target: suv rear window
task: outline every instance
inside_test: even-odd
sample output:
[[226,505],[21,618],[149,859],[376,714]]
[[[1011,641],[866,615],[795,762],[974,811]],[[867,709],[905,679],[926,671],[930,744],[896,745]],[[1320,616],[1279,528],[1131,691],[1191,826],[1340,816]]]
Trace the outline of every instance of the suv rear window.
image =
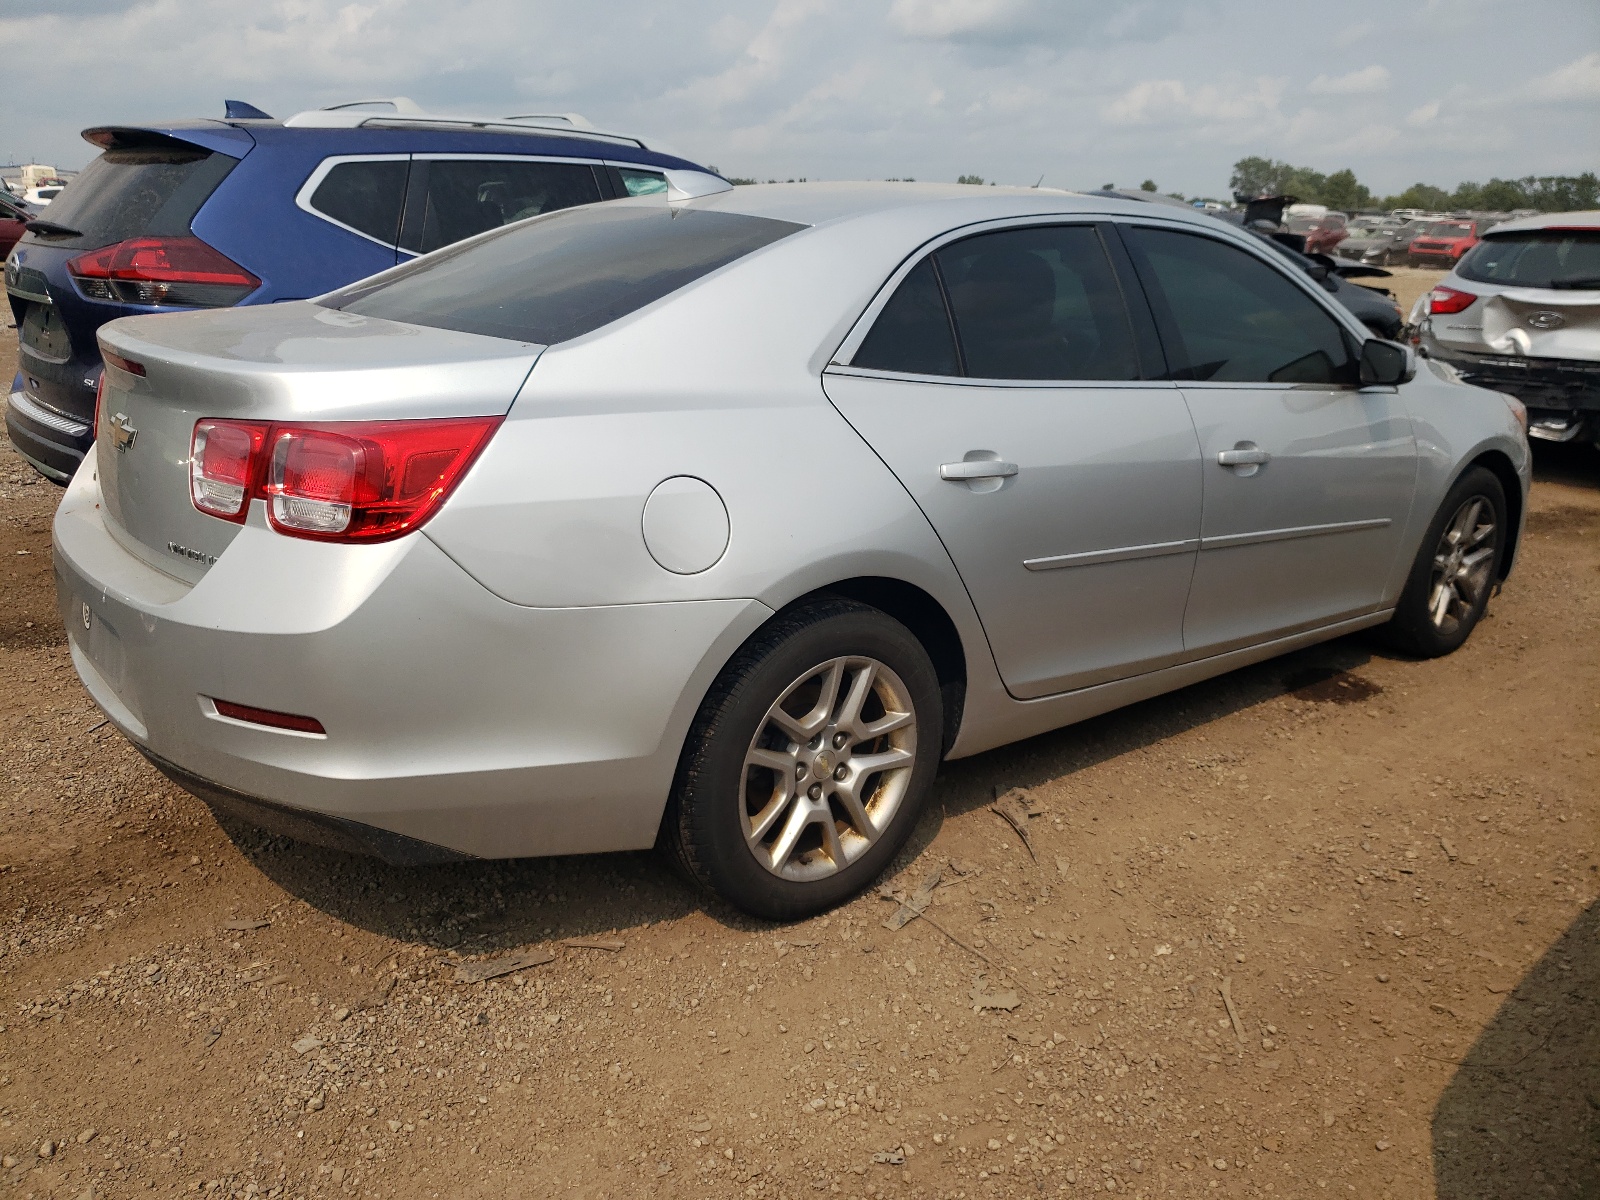
[[193,217],[238,160],[169,138],[158,143],[108,150],[90,163],[56,198],[41,219],[76,231],[81,237],[47,235],[52,245],[98,247],[145,235],[187,235]]
[[391,320],[546,345],[567,341],[604,326],[752,252],[806,227],[800,224],[733,213],[618,204],[569,209],[441,251],[382,277],[382,282],[353,285],[321,301],[330,308]]
[[1538,229],[1494,235],[1476,245],[1457,265],[1456,272],[1466,279],[1481,282],[1541,288],[1600,289],[1600,229]]

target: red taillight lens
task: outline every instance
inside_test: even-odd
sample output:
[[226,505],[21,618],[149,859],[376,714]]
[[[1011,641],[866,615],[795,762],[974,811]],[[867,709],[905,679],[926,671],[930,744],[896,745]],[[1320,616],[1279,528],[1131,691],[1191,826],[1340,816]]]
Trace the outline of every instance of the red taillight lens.
[[198,510],[242,522],[252,495],[266,499],[271,527],[293,536],[340,542],[373,542],[398,537],[420,526],[437,508],[480,453],[502,417],[307,424],[202,420],[196,424],[191,465],[192,497]]
[[91,430],[97,438],[104,394],[106,383],[103,369],[97,382],[93,421]]
[[68,262],[67,268],[84,294],[92,298],[150,305],[177,305],[203,307],[232,305],[260,286],[261,280],[195,236],[139,237],[81,254]]
[[211,515],[238,522],[244,521],[259,470],[260,452],[268,430],[266,423],[208,419],[197,422],[192,439],[190,467],[192,500],[196,508]]
[[1429,311],[1430,315],[1447,315],[1461,312],[1476,301],[1476,295],[1441,285],[1434,288],[1430,294]]

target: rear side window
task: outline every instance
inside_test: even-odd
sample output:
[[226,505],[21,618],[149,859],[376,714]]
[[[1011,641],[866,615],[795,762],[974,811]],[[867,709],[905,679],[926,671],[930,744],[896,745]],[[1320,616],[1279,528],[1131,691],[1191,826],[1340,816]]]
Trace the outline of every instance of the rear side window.
[[1131,228],[1126,231],[1142,281],[1154,309],[1173,377],[1182,380],[1330,384],[1355,383],[1354,360],[1340,325],[1289,278],[1245,251],[1208,237],[1151,228]]
[[1111,266],[1093,226],[1035,226],[975,236],[939,250],[938,257],[968,375],[976,378],[1052,380],[1134,380],[1139,374],[1129,321]]
[[409,163],[406,159],[349,161],[333,165],[310,198],[310,206],[318,212],[389,246],[397,244]]
[[725,212],[617,205],[598,205],[565,212],[418,261],[385,276],[383,283],[351,286],[323,301],[331,307],[372,317],[548,345],[570,340],[608,324],[752,252],[806,227],[794,223]]
[[1543,229],[1506,233],[1492,236],[1469,251],[1455,268],[1458,274],[1469,280],[1526,287],[1583,289],[1600,288],[1600,228],[1590,229]]
[[948,245],[927,258],[904,279],[853,358],[851,365],[921,374],[1047,381],[1133,380],[1139,378],[1139,367],[1123,297],[1095,228],[1084,226],[1034,226],[979,235]]
[[65,237],[47,235],[52,245],[98,247],[145,235],[187,235],[193,217],[238,160],[167,138],[160,143],[105,151],[72,180],[52,202],[46,214],[50,223],[77,231]]
[[664,175],[656,172],[630,168],[619,168],[618,173],[628,197],[661,193],[667,191],[667,183]]
[[425,203],[418,246],[410,247],[425,253],[510,223],[557,210],[598,201],[603,198],[592,167],[585,164],[486,159],[482,160],[436,160],[426,163]]

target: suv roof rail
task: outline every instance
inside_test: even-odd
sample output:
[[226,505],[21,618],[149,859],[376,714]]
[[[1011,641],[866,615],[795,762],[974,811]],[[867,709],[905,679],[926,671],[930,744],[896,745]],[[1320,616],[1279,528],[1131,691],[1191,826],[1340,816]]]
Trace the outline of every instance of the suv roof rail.
[[351,101],[298,113],[282,122],[288,128],[411,128],[474,129],[595,139],[648,148],[643,140],[636,137],[600,130],[578,113],[533,113],[494,117],[430,113],[406,96]]

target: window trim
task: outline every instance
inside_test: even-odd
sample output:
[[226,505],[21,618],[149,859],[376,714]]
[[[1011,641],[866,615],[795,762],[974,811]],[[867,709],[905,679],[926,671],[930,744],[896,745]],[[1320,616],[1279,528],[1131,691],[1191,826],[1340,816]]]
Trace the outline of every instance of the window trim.
[[[829,374],[901,380],[909,382],[1006,388],[1137,387],[1168,383],[1161,379],[1111,380],[1040,380],[916,374],[854,365],[850,362],[904,279],[925,259],[957,241],[989,233],[1038,226],[1087,226],[1093,229],[1112,220],[1107,215],[1094,213],[1056,213],[987,219],[948,230],[919,244],[891,273],[847,333],[823,369]],[[1139,319],[1116,260],[1116,250],[1099,235],[1108,265],[1122,297],[1130,335],[1141,372],[1147,367],[1139,335]],[[959,362],[965,371],[965,354],[947,300],[946,308]],[[943,290],[942,271],[934,264]]]
[[[1354,315],[1335,302],[1303,272],[1288,270],[1269,254],[1245,240],[1248,236],[1236,237],[1183,223],[1148,218],[1141,215],[1110,218],[1119,229],[1143,227],[1207,238],[1248,254],[1295,285],[1344,330],[1352,357],[1358,360],[1363,343],[1376,337]],[[1217,389],[1360,391],[1361,384],[1337,384],[1275,383],[1267,381],[1174,380],[1180,387],[1210,390]],[[1124,249],[1134,267],[1141,294],[1159,337],[1161,323],[1137,269],[1136,247],[1124,240]],[[1162,351],[1165,356],[1165,343],[1161,342]],[[1168,363],[1169,378],[1172,367]]]
[[[311,203],[312,196],[335,167],[348,163],[359,162],[401,161],[409,165],[413,157],[410,153],[395,154],[391,153],[332,156],[321,161],[295,195],[294,202],[297,207],[318,219],[391,251],[399,249],[397,243],[386,242],[317,209]],[[406,191],[402,191],[402,218],[403,222]]]

